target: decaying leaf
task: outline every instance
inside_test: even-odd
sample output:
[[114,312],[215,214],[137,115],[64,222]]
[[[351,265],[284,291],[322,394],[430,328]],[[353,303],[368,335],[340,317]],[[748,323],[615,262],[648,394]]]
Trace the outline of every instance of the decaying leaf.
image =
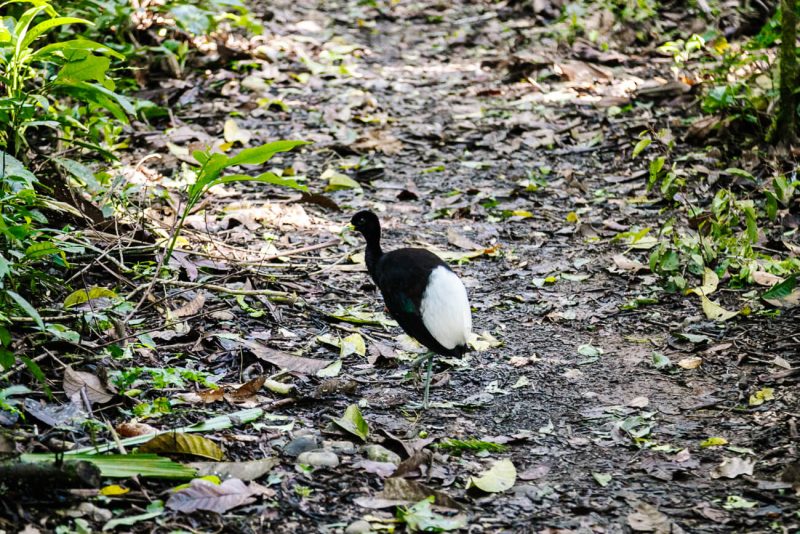
[[672,530],[673,525],[668,516],[657,509],[659,508],[644,502],[637,502],[635,505],[635,511],[627,515],[628,524],[632,530],[639,532],[654,532],[657,534],[669,534],[677,531]]
[[220,447],[210,440],[201,436],[190,434],[174,432],[168,432],[157,436],[139,446],[139,451],[160,454],[184,454],[208,458],[214,460],[220,460],[225,456]]
[[800,305],[800,285],[798,282],[800,276],[794,275],[789,277],[785,280],[775,285],[769,290],[762,295],[762,299],[773,306],[781,308],[792,308]]
[[729,458],[724,458],[721,464],[716,467],[709,473],[712,478],[735,478],[741,475],[753,475],[753,469],[755,465],[755,460],[744,457],[733,457]]
[[410,532],[438,532],[456,530],[463,528],[467,525],[467,516],[464,514],[460,514],[450,517],[434,512],[431,506],[435,499],[434,497],[429,497],[420,501],[409,508],[400,508],[397,512],[397,518],[404,523]]
[[254,502],[255,494],[245,483],[238,479],[229,479],[218,485],[204,479],[194,479],[187,488],[182,489],[172,494],[166,504],[167,508],[185,513],[190,513],[201,510],[219,513],[224,513],[233,508]]
[[66,366],[64,370],[64,380],[63,385],[65,394],[71,399],[81,402],[81,396],[85,395],[88,400],[92,403],[104,404],[110,401],[113,397],[101,382],[97,375],[85,372],[73,370],[70,366]]
[[182,306],[170,312],[170,315],[175,318],[180,318],[193,316],[198,314],[202,309],[205,303],[206,299],[205,293],[201,291],[191,300]]
[[701,365],[703,361],[701,357],[695,356],[693,357],[684,358],[676,362],[678,366],[684,369],[696,369]]
[[330,360],[321,360],[291,355],[274,349],[269,348],[253,340],[243,340],[239,342],[251,351],[256,356],[261,359],[273,364],[282,369],[309,375],[313,375],[333,362]]
[[416,502],[430,497],[434,497],[434,503],[439,506],[456,510],[461,510],[463,507],[456,501],[444,492],[432,489],[418,482],[402,478],[392,477],[385,480],[384,484],[384,488],[380,495],[381,498],[386,499],[404,502]]
[[467,487],[475,487],[483,491],[490,493],[496,493],[505,491],[513,487],[516,481],[516,470],[510,459],[502,459],[495,462],[490,469],[486,471],[479,477],[470,477]]
[[758,406],[762,404],[766,401],[774,400],[774,388],[766,387],[754,393],[750,396],[749,401],[749,406]]

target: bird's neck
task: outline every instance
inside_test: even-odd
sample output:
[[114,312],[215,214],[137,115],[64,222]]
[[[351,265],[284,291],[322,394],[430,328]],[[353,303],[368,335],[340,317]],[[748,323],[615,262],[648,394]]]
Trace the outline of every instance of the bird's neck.
[[365,261],[368,271],[373,280],[377,283],[376,274],[376,267],[378,262],[383,254],[380,243],[380,232],[376,232],[365,235],[366,242]]

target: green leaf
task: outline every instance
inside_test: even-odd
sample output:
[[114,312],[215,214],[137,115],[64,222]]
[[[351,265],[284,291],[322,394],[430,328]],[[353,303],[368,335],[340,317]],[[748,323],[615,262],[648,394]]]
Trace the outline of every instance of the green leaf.
[[101,83],[106,77],[106,73],[110,65],[110,59],[105,57],[92,55],[91,54],[79,60],[75,61],[71,61],[63,65],[56,78],[59,83],[72,83],[95,80]]
[[38,381],[42,384],[47,395],[51,397],[51,390],[47,384],[47,380],[43,372],[37,363],[29,357],[24,355],[18,355],[19,358]]
[[430,496],[413,505],[409,508],[399,507],[397,511],[397,519],[404,522],[410,532],[438,532],[462,529],[467,526],[467,519],[465,515],[460,514],[453,517],[448,517],[433,511],[432,505],[435,500],[435,496]]
[[69,56],[81,51],[90,52],[97,52],[109,55],[120,60],[126,60],[124,55],[107,46],[97,42],[86,39],[77,39],[73,40],[49,44],[37,50],[31,57],[35,60],[60,53],[63,56]]
[[12,351],[4,347],[0,347],[0,366],[5,370],[9,370],[15,364],[16,360],[16,354]]
[[640,140],[635,146],[632,153],[631,159],[634,159],[653,142],[649,135]]
[[101,189],[100,185],[97,181],[94,174],[91,169],[79,162],[68,158],[53,157],[52,160],[70,174],[91,188],[92,191],[97,191]]
[[26,259],[31,260],[37,259],[39,258],[56,254],[63,254],[63,252],[53,243],[49,241],[43,241],[31,245],[26,249],[25,254]]
[[320,177],[321,180],[327,180],[328,184],[325,189],[325,191],[335,191],[345,189],[354,189],[361,190],[362,188],[360,184],[346,175],[335,171],[331,169],[327,169]]
[[[101,455],[81,453],[69,455],[68,460],[81,460],[91,462],[99,468],[103,477],[116,478],[129,478],[137,476],[148,478],[174,479],[183,480],[191,478],[196,475],[195,469],[173,461],[168,458],[152,454],[145,454],[137,453],[121,455],[122,454]],[[37,463],[52,462],[56,460],[56,454],[28,453],[20,456],[22,462]]]
[[21,50],[28,48],[36,39],[49,30],[58,26],[72,24],[79,24],[94,25],[89,21],[84,19],[73,17],[56,17],[40,23],[27,32],[22,42],[18,47]]
[[40,315],[36,309],[25,299],[22,296],[11,290],[6,290],[6,294],[13,299],[22,310],[30,317],[34,320],[39,328],[44,329],[44,324]]
[[754,501],[751,501],[739,496],[732,495],[727,497],[726,501],[723,505],[723,508],[730,510],[741,509],[749,509],[758,506],[758,503]]
[[700,447],[703,448],[722,446],[728,444],[728,440],[722,437],[710,437],[700,443]]
[[510,459],[502,459],[495,462],[490,469],[484,472],[482,476],[478,477],[470,477],[466,488],[476,487],[488,493],[496,493],[505,491],[513,487],[516,481],[516,469]]
[[20,178],[25,181],[27,186],[30,188],[38,181],[35,175],[27,169],[23,163],[9,154],[0,150],[0,180],[5,181],[6,178],[13,177]]
[[68,308],[96,299],[104,297],[109,298],[116,298],[117,294],[112,290],[102,287],[93,287],[88,290],[84,289],[77,290],[66,297],[63,304],[64,308]]
[[605,473],[592,472],[592,475],[595,481],[602,487],[606,487],[610,483],[612,479],[612,475]]
[[281,177],[269,171],[255,177],[247,175],[230,175],[219,178],[208,184],[207,188],[217,184],[228,183],[238,181],[252,181],[266,183],[279,186],[286,187],[306,192],[309,190],[305,185],[297,183],[295,180]]
[[662,369],[671,367],[672,363],[668,357],[663,354],[659,352],[653,352],[651,358],[651,362],[653,366],[657,369]]
[[170,12],[174,17],[179,26],[190,33],[197,36],[201,35],[205,35],[211,30],[213,22],[212,13],[190,4],[179,4],[171,8]]
[[799,275],[796,274],[789,277],[785,280],[777,284],[771,288],[762,295],[762,299],[772,305],[781,308],[790,308],[800,305],[800,288],[798,288],[798,279]]
[[579,354],[584,356],[597,358],[604,353],[603,348],[596,347],[590,344],[581,344],[577,350]]
[[113,530],[120,526],[131,526],[141,522],[148,521],[164,513],[164,503],[159,499],[148,504],[146,513],[112,519],[104,524],[102,530],[107,531]]
[[705,266],[703,277],[703,284],[699,287],[686,290],[686,294],[693,293],[699,296],[707,296],[716,291],[719,283],[719,278],[715,271]]
[[276,153],[287,152],[299,146],[306,145],[311,143],[307,141],[293,140],[281,140],[256,147],[245,149],[229,159],[225,167],[236,165],[260,165],[272,158]]
[[369,428],[367,423],[364,419],[357,405],[351,403],[347,408],[342,418],[333,420],[334,424],[343,430],[358,437],[364,441],[367,440],[369,433]]

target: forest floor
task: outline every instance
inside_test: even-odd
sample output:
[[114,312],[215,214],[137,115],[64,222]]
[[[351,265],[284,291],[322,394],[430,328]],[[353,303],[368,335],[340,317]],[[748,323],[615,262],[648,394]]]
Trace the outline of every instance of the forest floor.
[[[667,87],[672,60],[643,48],[602,52],[583,39],[568,46],[537,18],[481,2],[401,2],[379,11],[360,2],[269,2],[271,36],[235,69],[215,64],[181,79],[151,79],[148,97],[175,110],[168,130],[158,132],[139,124],[127,177],[147,190],[165,190],[165,208],[145,211],[154,223],[170,229],[178,196],[169,191],[189,147],[221,138],[224,122],[232,116],[239,128],[231,137],[252,145],[277,139],[303,139],[314,143],[271,160],[271,166],[309,177],[310,197],[256,184],[225,185],[190,218],[182,247],[172,262],[182,270],[181,287],[153,286],[158,301],[141,305],[127,327],[151,330],[150,339],[127,345],[128,360],[61,356],[82,371],[175,366],[211,373],[218,384],[231,386],[277,372],[275,354],[335,361],[342,352],[342,368],[325,379],[300,371],[280,378],[296,386],[290,396],[267,392],[202,404],[188,381],[157,388],[142,378],[140,402],[169,397],[172,413],[142,421],[163,430],[257,406],[280,418],[202,434],[220,444],[230,461],[274,459],[255,501],[218,515],[170,511],[126,528],[134,531],[337,532],[364,518],[376,529],[403,528],[395,520],[397,503],[414,504],[433,490],[467,532],[796,532],[800,527],[797,492],[800,403],[797,374],[784,369],[800,367],[798,312],[717,322],[705,319],[698,296],[664,293],[647,267],[648,241],[629,246],[612,239],[621,232],[661,226],[664,205],[645,196],[645,163],[630,156],[641,131],[669,127],[683,153],[701,152],[684,141],[693,95],[656,90],[657,99],[632,96],[642,87]],[[342,231],[352,214],[365,207],[378,213],[384,225],[384,249],[419,245],[448,252],[469,291],[479,347],[461,362],[437,360],[430,410],[420,411],[420,379],[409,367],[414,352],[397,327],[383,324],[383,304],[358,257],[364,247],[359,235]],[[409,459],[399,482],[386,483],[394,468],[367,456],[362,440],[329,424],[356,403],[369,427],[368,440]],[[127,495],[91,501],[122,518],[141,513],[154,498],[169,499],[168,483],[140,480]],[[2,529],[49,529],[68,521],[47,513],[51,505],[21,500],[4,504]],[[465,487],[503,457],[517,468],[513,488],[492,494]],[[504,451],[456,453],[440,446],[444,439],[478,439],[506,445]],[[114,425],[132,418],[130,398],[93,408]],[[338,466],[298,466],[297,454],[311,447],[336,455]],[[187,319],[180,328],[166,326],[157,310],[165,305]],[[754,406],[747,400],[763,388],[773,388],[773,398]],[[98,529],[108,517],[96,510],[82,517]],[[83,447],[93,443],[82,429],[66,435]],[[333,345],[357,332],[367,352],[359,355],[358,336],[342,349]],[[288,292],[298,299],[259,294],[264,289]],[[248,292],[238,296],[197,282]],[[341,184],[339,190],[322,192],[328,182]],[[74,495],[62,507],[78,510]],[[111,439],[102,429],[95,440]]]

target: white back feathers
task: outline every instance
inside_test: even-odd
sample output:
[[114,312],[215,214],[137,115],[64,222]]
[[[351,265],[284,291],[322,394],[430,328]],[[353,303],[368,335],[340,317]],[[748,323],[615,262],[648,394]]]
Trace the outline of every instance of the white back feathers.
[[472,326],[471,312],[466,289],[457,275],[450,270],[443,266],[438,266],[430,273],[425,291],[422,297],[420,309],[424,325],[434,338],[446,349],[451,349],[461,345],[466,345]]

